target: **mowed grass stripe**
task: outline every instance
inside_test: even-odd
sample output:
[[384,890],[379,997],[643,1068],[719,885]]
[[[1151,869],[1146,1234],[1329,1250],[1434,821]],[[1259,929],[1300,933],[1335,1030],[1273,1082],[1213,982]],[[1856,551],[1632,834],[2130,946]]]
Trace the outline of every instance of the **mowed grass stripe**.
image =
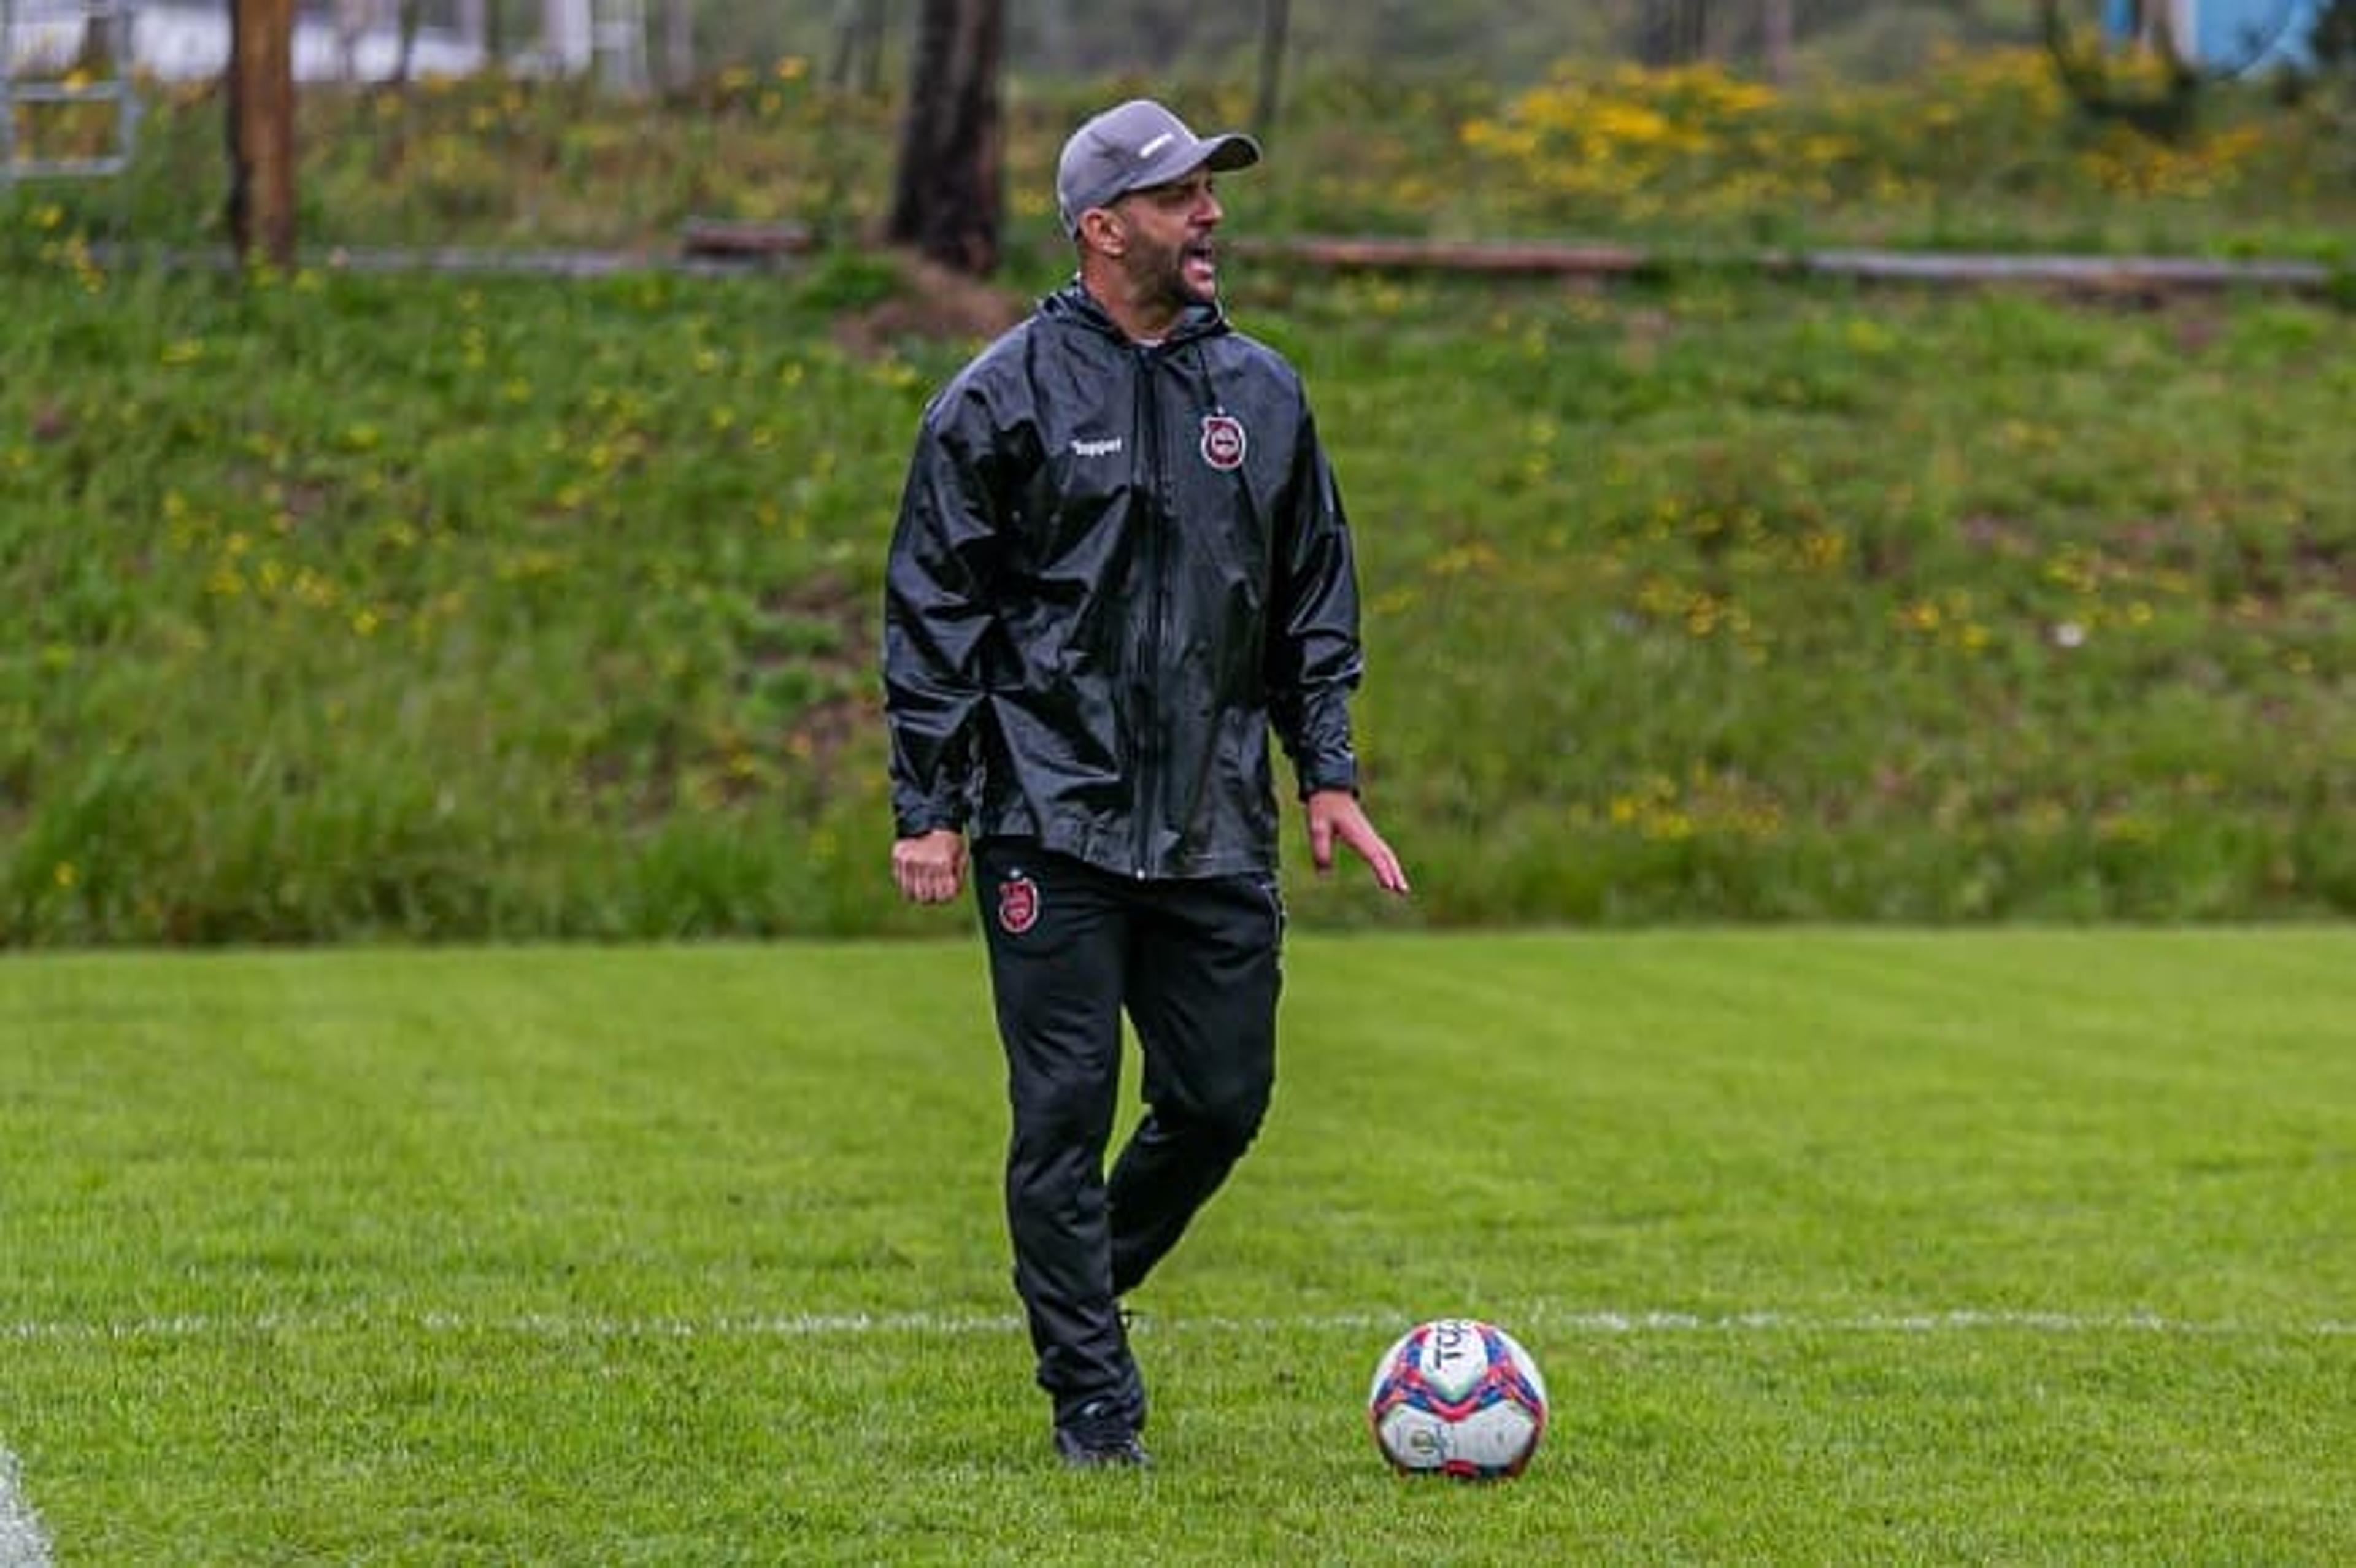
[[[2356,1549],[2340,1456],[2356,1391],[2351,1111],[2356,1104],[2356,933],[2315,930],[1299,936],[1290,945],[1280,1099],[1258,1150],[1138,1306],[1162,1467],[1141,1486],[1102,1487],[1055,1472],[1012,1298],[997,1210],[1001,1074],[971,941],[733,947],[28,955],[0,962],[0,1424],[62,1562],[662,1562],[2348,1561]],[[1545,1364],[1558,1408],[1538,1466],[1512,1488],[1478,1494],[1398,1488],[1376,1464],[1356,1409],[1375,1355],[1406,1320],[1467,1310],[1508,1321]]]
[[[953,1337],[1021,1334],[1024,1324],[1019,1314],[950,1316],[916,1313],[687,1318],[614,1318],[542,1315],[476,1321],[440,1312],[400,1318],[353,1312],[306,1317],[270,1314],[241,1319],[191,1316],[114,1322],[26,1322],[0,1325],[0,1339],[157,1340],[402,1333],[563,1339],[837,1339]],[[2143,1313],[2103,1317],[2051,1312],[1964,1309],[1821,1319],[1763,1310],[1715,1317],[1660,1310],[1567,1311],[1552,1307],[1499,1303],[1489,1311],[1526,1330],[1543,1328],[1575,1336],[1805,1334],[1856,1335],[2037,1334],[2304,1339],[2356,1336],[2356,1320],[2288,1324],[2177,1320]],[[1366,1313],[1317,1317],[1243,1318],[1209,1315],[1130,1323],[1132,1339],[1304,1333],[1360,1336],[1400,1325],[1395,1314]]]

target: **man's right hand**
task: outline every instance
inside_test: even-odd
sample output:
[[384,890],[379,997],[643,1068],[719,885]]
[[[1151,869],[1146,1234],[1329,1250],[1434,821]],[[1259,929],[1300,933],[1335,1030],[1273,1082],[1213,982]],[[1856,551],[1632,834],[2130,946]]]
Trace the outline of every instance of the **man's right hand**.
[[949,902],[958,895],[963,884],[967,857],[964,835],[955,828],[941,828],[897,839],[892,848],[893,878],[905,898],[920,905]]

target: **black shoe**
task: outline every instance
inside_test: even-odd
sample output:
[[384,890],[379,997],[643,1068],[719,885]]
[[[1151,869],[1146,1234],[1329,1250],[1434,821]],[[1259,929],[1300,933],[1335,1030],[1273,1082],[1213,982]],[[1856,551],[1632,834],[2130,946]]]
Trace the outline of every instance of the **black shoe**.
[[1055,1450],[1068,1467],[1078,1467],[1149,1466],[1151,1459],[1139,1439],[1137,1425],[1130,1416],[1110,1399],[1090,1401],[1055,1428]]

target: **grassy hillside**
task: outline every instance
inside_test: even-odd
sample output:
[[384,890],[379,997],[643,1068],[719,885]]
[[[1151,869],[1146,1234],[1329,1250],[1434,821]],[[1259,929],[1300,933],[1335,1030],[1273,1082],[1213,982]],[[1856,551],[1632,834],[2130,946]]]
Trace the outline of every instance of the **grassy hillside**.
[[[839,214],[824,251],[789,276],[729,279],[364,276],[324,263],[288,278],[99,267],[86,243],[144,212],[155,187],[22,194],[5,209],[8,306],[0,329],[0,944],[940,930],[891,902],[873,661],[882,552],[910,431],[926,390],[1063,266],[1030,227],[996,293],[930,291],[850,241],[878,125],[817,156],[815,114],[782,79],[730,109],[663,120],[686,146],[469,87],[316,107],[398,123],[375,207],[339,182],[354,146],[322,144],[320,237],[460,236],[644,241],[756,149],[795,182],[728,204],[737,215]],[[2256,295],[2172,302],[1765,284],[1697,269],[1612,288],[1323,274],[1257,258],[1227,269],[1234,313],[1307,372],[1362,544],[1373,676],[1361,709],[1373,804],[1418,876],[1410,920],[2236,918],[2344,913],[2356,906],[2356,321],[2329,304]],[[2029,178],[1976,221],[2020,240],[2072,210],[2105,235],[2145,220],[2194,250],[2255,234],[2312,255],[2316,187],[2274,204],[2223,174],[2290,153],[2246,139],[2204,154],[2214,185],[2113,202]],[[1377,228],[1421,200],[1371,133],[1365,165],[1298,156],[1230,183],[1236,229],[1264,234],[1362,209]],[[1611,198],[1627,219],[1727,234],[1740,178],[1705,181],[1667,155]],[[1569,233],[1586,196],[1494,175],[1432,208]],[[1535,131],[1558,122],[1520,100],[1451,144],[1562,172],[1589,166]],[[1887,208],[1827,194],[1845,232],[1905,235],[1922,208],[1893,187]],[[1376,901],[1349,878],[1301,908],[1316,923],[1372,919]],[[1763,114],[1724,84],[1685,84],[1703,124]],[[440,202],[458,170],[485,182],[475,225]],[[1295,144],[1344,135],[1344,98]],[[692,193],[634,207],[659,175]],[[198,156],[158,132],[156,160]]]

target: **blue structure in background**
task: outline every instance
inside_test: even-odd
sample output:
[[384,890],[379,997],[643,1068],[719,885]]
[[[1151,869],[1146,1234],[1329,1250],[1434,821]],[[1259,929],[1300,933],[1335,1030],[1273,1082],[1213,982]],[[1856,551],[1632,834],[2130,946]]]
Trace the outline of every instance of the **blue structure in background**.
[[[2178,48],[2191,60],[2211,69],[2263,70],[2310,63],[2308,42],[2325,0],[2145,0],[2145,8],[2166,20]],[[2104,30],[2113,40],[2125,41],[2133,36],[2133,0],[2104,0]]]

